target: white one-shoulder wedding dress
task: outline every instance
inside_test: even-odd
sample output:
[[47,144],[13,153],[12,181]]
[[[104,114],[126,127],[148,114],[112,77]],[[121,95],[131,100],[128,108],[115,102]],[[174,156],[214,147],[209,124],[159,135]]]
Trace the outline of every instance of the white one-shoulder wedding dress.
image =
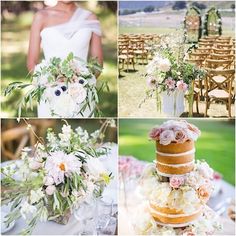
[[[101,36],[101,31],[99,21],[95,20],[89,20],[88,18],[91,14],[91,12],[80,8],[77,8],[72,16],[69,21],[65,23],[49,27],[44,28],[41,32],[41,45],[45,59],[48,60],[53,57],[58,57],[64,59],[72,52],[75,56],[80,58],[85,61],[87,60],[92,32],[100,36]],[[46,118],[57,117],[52,115],[49,106],[48,102],[41,101],[38,107],[38,118]],[[75,117],[89,117],[93,108],[86,108],[81,116],[81,114]]]

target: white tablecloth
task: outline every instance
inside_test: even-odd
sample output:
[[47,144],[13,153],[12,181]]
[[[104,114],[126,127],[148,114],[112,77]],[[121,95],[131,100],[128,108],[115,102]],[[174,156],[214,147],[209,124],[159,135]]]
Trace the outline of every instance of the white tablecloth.
[[[67,225],[61,225],[51,221],[45,222],[39,222],[36,226],[32,234],[37,235],[75,235],[79,232],[80,228],[80,222],[72,215]],[[114,203],[117,204],[118,178],[117,160],[118,154],[118,148],[117,144],[112,144],[112,148],[110,154],[106,156],[102,156],[101,159],[106,169],[113,173],[114,178],[109,185],[105,191],[104,190],[103,197],[108,196],[113,199]],[[24,219],[20,218],[12,229],[6,233],[4,234],[7,235],[15,235],[17,234],[24,228],[25,224]],[[115,230],[114,228],[114,232],[115,234]]]

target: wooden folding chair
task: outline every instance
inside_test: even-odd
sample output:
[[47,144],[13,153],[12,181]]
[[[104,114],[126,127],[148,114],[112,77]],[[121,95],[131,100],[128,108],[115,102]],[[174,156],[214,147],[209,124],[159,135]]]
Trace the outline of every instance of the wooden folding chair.
[[[231,69],[227,70],[220,70],[208,69],[207,72],[205,88],[206,88],[205,96],[206,100],[205,112],[205,116],[207,116],[207,112],[210,107],[210,104],[214,101],[221,101],[225,103],[226,103],[226,108],[228,111],[228,116],[231,117],[231,108],[232,100],[234,96],[234,92],[232,89],[232,84],[234,80],[235,70]],[[215,79],[216,77],[220,76],[225,79],[220,81]]]
[[[33,133],[24,126],[25,127],[20,127],[9,129],[5,131],[2,132],[1,139],[2,153],[2,157],[7,160],[15,160],[19,158],[22,150],[27,144],[33,147],[36,142],[36,139]],[[31,126],[34,131],[36,130],[35,126]],[[14,147],[16,146],[16,148],[8,148],[9,146]],[[11,144],[14,143],[14,145]]]

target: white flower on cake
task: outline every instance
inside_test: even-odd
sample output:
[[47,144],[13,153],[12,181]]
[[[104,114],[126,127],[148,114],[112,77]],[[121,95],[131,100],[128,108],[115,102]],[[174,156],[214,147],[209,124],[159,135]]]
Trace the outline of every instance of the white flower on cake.
[[55,184],[57,185],[63,182],[65,177],[69,177],[74,173],[76,172],[77,174],[80,173],[81,162],[72,154],[67,154],[62,151],[58,151],[51,153],[49,157],[47,159],[45,164],[45,168],[49,177],[50,175],[53,179]]
[[159,187],[155,189],[154,188],[151,194],[150,199],[151,200],[161,206],[165,206],[166,205],[168,201],[168,197],[172,190],[170,186],[169,187],[169,183],[160,183]]
[[204,178],[209,179],[213,179],[213,173],[214,173],[213,169],[209,167],[209,165],[205,162],[198,162],[197,169],[200,175],[202,175]]
[[164,130],[160,135],[160,144],[164,145],[168,145],[169,144],[174,140],[175,140],[175,135],[173,131],[171,130]]

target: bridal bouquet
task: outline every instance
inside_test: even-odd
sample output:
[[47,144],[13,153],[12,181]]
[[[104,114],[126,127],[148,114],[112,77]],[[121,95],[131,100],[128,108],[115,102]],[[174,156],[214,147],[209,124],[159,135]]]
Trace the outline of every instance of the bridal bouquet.
[[26,148],[22,151],[20,164],[16,163],[1,168],[2,180],[2,204],[9,204],[11,208],[6,220],[6,224],[10,225],[15,220],[23,216],[29,226],[20,233],[23,234],[31,234],[38,220],[42,221],[53,220],[62,224],[66,224],[72,211],[78,207],[83,201],[88,200],[94,197],[100,197],[104,189],[112,178],[112,174],[107,172],[98,158],[98,156],[109,154],[109,147],[104,147],[102,142],[106,128],[114,125],[112,121],[108,120],[102,124],[100,129],[89,135],[88,132],[80,127],[74,130],[67,124],[62,127],[62,132],[57,135],[50,129],[48,130],[46,143],[40,139],[33,149]]
[[27,84],[20,82],[15,82],[10,84],[5,91],[5,95],[9,94],[16,89],[23,89],[28,88],[26,95],[23,98],[19,105],[18,114],[21,115],[22,106],[29,107],[32,109],[32,100],[36,99],[38,103],[44,102],[49,105],[49,108],[52,116],[65,117],[73,118],[79,115],[83,116],[83,112],[88,108],[90,112],[89,116],[93,116],[98,102],[98,93],[102,88],[98,90],[96,87],[96,79],[94,75],[96,72],[100,72],[102,69],[98,63],[94,60],[88,63],[87,63],[76,57],[71,53],[64,60],[54,57],[48,61],[44,60],[36,66],[32,78],[32,82]]

